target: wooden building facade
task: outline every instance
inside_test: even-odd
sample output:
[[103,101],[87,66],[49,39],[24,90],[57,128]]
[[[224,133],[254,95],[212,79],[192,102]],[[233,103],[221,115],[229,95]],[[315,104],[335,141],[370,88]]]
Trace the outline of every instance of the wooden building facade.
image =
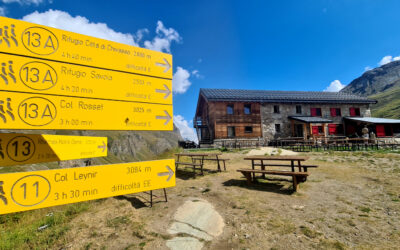
[[199,95],[195,117],[193,122],[200,144],[212,144],[216,141],[236,139],[258,139],[267,140],[276,138],[321,136],[334,135],[345,135],[343,117],[370,117],[370,104],[375,104],[375,100],[343,93],[331,92],[268,91],[258,90],[207,89],[201,89]]

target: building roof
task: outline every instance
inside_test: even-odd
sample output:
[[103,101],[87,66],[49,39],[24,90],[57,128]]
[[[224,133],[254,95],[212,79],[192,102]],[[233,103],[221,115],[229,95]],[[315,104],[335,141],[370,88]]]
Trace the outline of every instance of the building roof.
[[333,121],[331,120],[320,117],[306,116],[289,116],[289,119],[291,119],[306,123],[330,123]]
[[400,124],[400,120],[396,119],[379,118],[373,117],[343,117],[346,119],[350,120],[363,122],[367,123],[380,124]]
[[343,103],[374,104],[378,101],[355,95],[339,92],[327,92],[305,91],[279,91],[257,90],[224,89],[208,89],[202,88],[200,91],[200,95],[204,96],[207,101],[237,101],[250,102],[273,103]]

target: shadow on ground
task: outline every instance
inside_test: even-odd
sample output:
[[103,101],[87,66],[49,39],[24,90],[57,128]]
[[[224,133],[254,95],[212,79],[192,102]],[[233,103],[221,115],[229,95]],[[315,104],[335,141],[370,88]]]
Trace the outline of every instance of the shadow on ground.
[[204,176],[208,174],[213,174],[220,173],[216,170],[203,169],[203,171],[204,175],[201,175],[201,171],[197,169],[196,168],[196,172],[193,172],[193,170],[189,168],[185,168],[187,169],[177,169],[176,172],[176,177],[183,180],[195,179],[195,178]]
[[[119,200],[126,200],[131,203],[131,204],[135,209],[139,209],[145,207],[151,207],[150,198],[150,192],[144,192],[139,194],[133,195],[125,195],[114,197],[115,198]],[[165,203],[166,201],[162,189],[158,190],[153,190],[153,205],[159,203]],[[158,192],[162,192],[159,195]]]
[[284,185],[276,181],[289,181],[285,179],[275,179],[277,178],[272,179],[266,178],[268,179],[257,179],[258,181],[249,185],[248,185],[246,180],[244,179],[240,180],[234,179],[229,180],[223,183],[224,186],[235,186],[252,190],[271,192],[288,195],[290,195],[294,192],[292,188],[288,189],[283,187],[285,186]]

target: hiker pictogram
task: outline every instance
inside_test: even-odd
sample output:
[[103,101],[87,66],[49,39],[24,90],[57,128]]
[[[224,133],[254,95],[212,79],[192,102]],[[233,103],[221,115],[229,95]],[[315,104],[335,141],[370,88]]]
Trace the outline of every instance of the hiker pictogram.
[[13,61],[8,61],[8,66],[7,68],[7,63],[3,62],[1,65],[1,69],[0,76],[3,80],[6,85],[8,85],[9,81],[9,77],[15,83],[16,83],[16,79],[14,75],[14,71],[12,67],[13,65]]
[[15,29],[14,30],[15,26],[14,24],[11,24],[11,30],[10,28],[11,37],[9,34],[9,27],[7,26],[2,27],[4,28],[0,28],[0,44],[4,43],[2,42],[4,41],[7,45],[8,47],[12,47],[11,46],[10,38],[12,40],[16,47],[17,46],[18,48],[18,41],[16,40]]
[[14,122],[15,118],[14,115],[12,111],[13,111],[11,107],[11,98],[7,98],[7,109],[5,112],[4,105],[4,101],[2,100],[0,100],[0,118],[5,122],[3,123],[7,123],[7,116],[9,116]]
[[2,181],[0,181],[0,198],[4,203],[6,205],[8,204],[7,199],[5,196],[5,193],[3,187],[4,182]]

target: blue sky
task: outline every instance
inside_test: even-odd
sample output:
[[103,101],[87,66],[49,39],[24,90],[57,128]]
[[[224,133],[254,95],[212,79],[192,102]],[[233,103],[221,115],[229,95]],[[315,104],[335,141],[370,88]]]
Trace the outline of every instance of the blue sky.
[[328,90],[336,91],[369,69],[391,61],[400,59],[400,27],[399,23],[400,1],[392,0],[350,0],[234,1],[230,0],[188,1],[118,1],[0,0],[0,11],[5,16],[84,33],[90,30],[91,34],[108,39],[111,33],[114,40],[171,53],[174,59],[174,104],[175,122],[181,129],[184,137],[193,138],[190,121],[194,115],[200,88],[226,88],[280,90],[299,90],[322,91],[331,85]]

